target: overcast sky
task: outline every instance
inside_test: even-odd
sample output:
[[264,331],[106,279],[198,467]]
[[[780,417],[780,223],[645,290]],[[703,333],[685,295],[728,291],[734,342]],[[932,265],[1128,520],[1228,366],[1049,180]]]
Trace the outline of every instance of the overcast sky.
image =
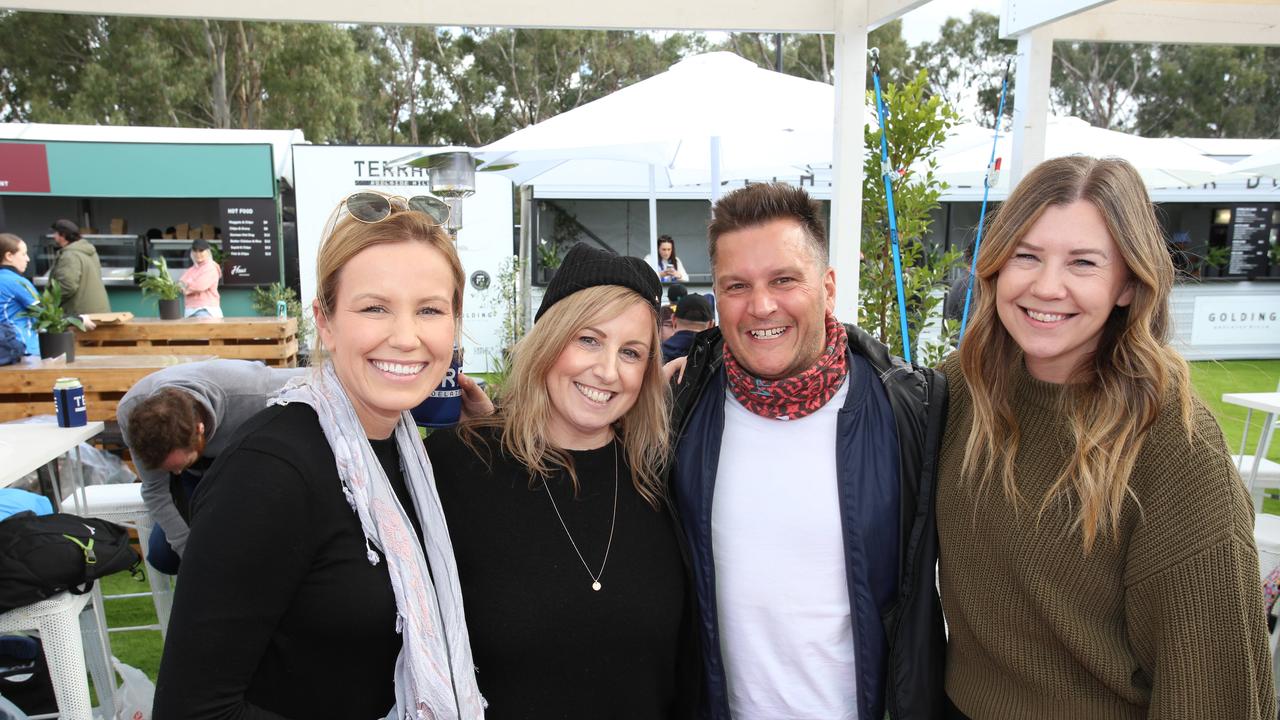
[[937,38],[940,26],[949,17],[967,18],[974,9],[997,14],[1001,13],[1003,6],[1003,0],[933,0],[903,17],[903,35],[909,45],[916,45],[923,41],[931,41]]

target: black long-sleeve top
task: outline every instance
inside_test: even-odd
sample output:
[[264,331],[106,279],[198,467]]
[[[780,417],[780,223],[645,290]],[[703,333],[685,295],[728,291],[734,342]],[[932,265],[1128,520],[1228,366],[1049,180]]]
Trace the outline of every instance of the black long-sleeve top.
[[619,492],[613,541],[598,591],[592,590],[592,575],[600,570],[608,540],[613,513],[615,460],[614,445],[572,453],[582,491],[575,497],[566,474],[558,474],[548,483],[564,521],[591,571],[583,567],[541,484],[531,489],[527,469],[497,451],[496,434],[485,433],[495,451],[483,458],[464,445],[454,431],[441,430],[428,437],[427,445],[456,557],[479,687],[487,702],[486,720],[533,719],[596,720],[662,720],[684,716],[689,693],[699,682],[692,646],[691,600],[673,521],[665,509],[653,509],[634,491],[625,457],[619,448],[617,466]]
[[[155,720],[318,720],[364,720],[384,717],[394,705],[394,667],[402,642],[395,630],[395,599],[385,562],[369,565],[360,522],[344,497],[333,454],[312,408],[297,403],[267,408],[246,423],[203,480],[194,500],[190,539],[183,560],[155,695]],[[404,482],[394,438],[371,442],[421,540],[414,504]]]

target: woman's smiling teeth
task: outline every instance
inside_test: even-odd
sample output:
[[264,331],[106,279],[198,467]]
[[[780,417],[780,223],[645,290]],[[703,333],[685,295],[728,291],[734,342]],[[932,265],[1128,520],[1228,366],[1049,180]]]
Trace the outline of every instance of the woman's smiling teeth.
[[422,371],[426,364],[424,363],[405,364],[376,360],[370,360],[371,364],[381,371],[394,375],[403,376],[408,376],[415,375]]
[[614,393],[598,389],[575,382],[574,385],[581,394],[593,403],[601,404],[605,404],[613,397]]
[[774,328],[759,330],[752,330],[748,332],[754,339],[765,340],[774,338],[783,334],[788,329],[784,326]]
[[1024,311],[1028,316],[1037,321],[1049,323],[1061,321],[1071,317],[1071,315],[1050,313],[1035,311],[1024,307]]

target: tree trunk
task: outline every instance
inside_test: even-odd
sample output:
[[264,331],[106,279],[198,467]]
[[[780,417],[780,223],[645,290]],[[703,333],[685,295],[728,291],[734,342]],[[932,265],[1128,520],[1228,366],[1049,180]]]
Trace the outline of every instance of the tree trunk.
[[214,127],[226,129],[231,127],[227,88],[226,65],[226,34],[220,26],[206,19],[202,21],[206,47],[213,71],[212,84],[212,110]]

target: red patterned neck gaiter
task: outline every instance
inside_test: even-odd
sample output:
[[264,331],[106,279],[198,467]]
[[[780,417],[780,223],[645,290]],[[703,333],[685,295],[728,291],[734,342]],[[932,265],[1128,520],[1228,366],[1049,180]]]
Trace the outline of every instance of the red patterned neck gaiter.
[[815,365],[798,375],[774,381],[756,378],[743,369],[733,356],[727,343],[723,346],[723,355],[731,392],[744,407],[753,413],[769,419],[790,420],[802,418],[813,413],[826,404],[838,391],[848,371],[847,336],[843,326],[830,314],[826,315],[826,346]]

